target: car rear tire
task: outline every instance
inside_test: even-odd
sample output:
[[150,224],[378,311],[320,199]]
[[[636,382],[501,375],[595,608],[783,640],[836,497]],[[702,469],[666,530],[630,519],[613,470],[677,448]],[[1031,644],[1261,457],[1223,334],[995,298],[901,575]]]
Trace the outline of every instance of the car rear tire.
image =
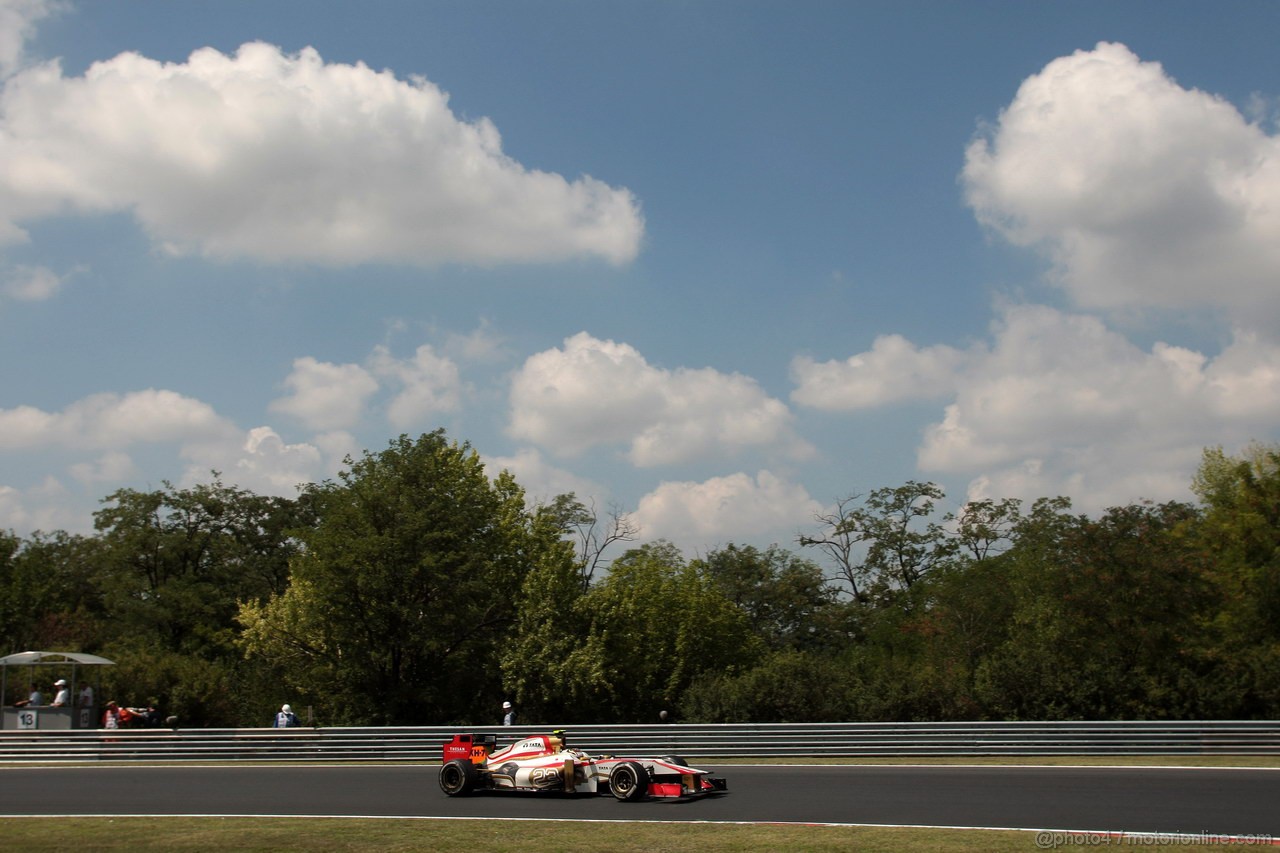
[[447,796],[459,796],[469,794],[475,787],[477,774],[474,766],[470,761],[455,759],[444,764],[439,771],[439,783],[442,790]]
[[624,802],[634,802],[644,798],[647,794],[648,788],[648,773],[642,765],[634,762],[622,762],[615,766],[609,774],[609,781],[610,791],[617,800]]

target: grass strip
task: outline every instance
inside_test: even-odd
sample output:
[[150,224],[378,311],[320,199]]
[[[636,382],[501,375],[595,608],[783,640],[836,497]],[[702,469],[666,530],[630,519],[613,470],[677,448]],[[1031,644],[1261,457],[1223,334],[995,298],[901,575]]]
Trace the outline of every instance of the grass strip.
[[[7,849],[25,851],[61,850],[282,851],[369,851],[470,850],[554,853],[607,850],[611,853],[742,853],[777,850],[804,853],[901,853],[904,849],[924,853],[962,853],[982,851],[993,853],[1027,853],[1038,849],[1036,832],[1011,831],[718,824],[626,824],[518,821],[472,821],[395,819],[127,817],[105,818],[5,818],[2,829]],[[1225,845],[1196,844],[1196,850],[1228,849]],[[1114,840],[1107,846],[1126,846],[1124,840]]]

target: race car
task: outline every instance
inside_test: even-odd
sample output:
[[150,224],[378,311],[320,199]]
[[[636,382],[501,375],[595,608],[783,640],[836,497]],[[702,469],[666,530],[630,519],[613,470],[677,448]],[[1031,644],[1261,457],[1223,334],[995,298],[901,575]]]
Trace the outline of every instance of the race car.
[[566,745],[563,730],[548,735],[531,735],[496,751],[496,737],[491,734],[458,734],[443,747],[439,784],[445,795],[460,796],[479,790],[551,792],[611,795],[621,802],[634,802],[648,798],[689,799],[728,791],[725,780],[710,775],[708,771],[693,768],[678,755],[650,758],[592,756]]

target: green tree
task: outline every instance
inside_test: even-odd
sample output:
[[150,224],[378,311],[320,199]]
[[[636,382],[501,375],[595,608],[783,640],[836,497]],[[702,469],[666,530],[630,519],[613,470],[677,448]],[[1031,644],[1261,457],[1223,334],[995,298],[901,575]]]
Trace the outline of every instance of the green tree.
[[833,622],[828,612],[837,606],[836,591],[825,582],[821,568],[814,562],[799,557],[775,545],[762,551],[754,547],[729,544],[693,561],[691,566],[712,580],[720,590],[746,617],[753,633],[772,649],[820,645],[826,641]]
[[338,479],[307,488],[306,495],[318,514],[318,525],[302,532],[303,550],[295,557],[289,589],[262,605],[246,604],[240,614],[246,653],[272,661],[294,694],[319,707],[325,723],[414,724],[477,720],[485,717],[501,696],[499,647],[512,632],[525,576],[543,559],[546,538],[538,536],[521,490],[507,474],[491,483],[477,454],[466,444],[451,443],[440,430],[414,439],[403,435],[382,452],[349,463]]
[[1065,502],[1040,501],[1020,527],[1018,542],[1005,558],[1010,561],[1008,579],[1013,601],[1008,638],[982,661],[976,680],[985,706],[998,716],[1032,719],[1191,717],[1202,713],[1205,698],[1199,689],[1207,666],[1201,657],[1200,623],[1215,601],[1200,549],[1188,546],[1185,533],[1198,517],[1194,508],[1182,503],[1113,507],[1097,519],[1068,514]]
[[804,535],[799,538],[801,546],[818,547],[835,559],[838,573],[856,600],[893,599],[897,591],[909,590],[937,566],[953,558],[958,546],[940,523],[927,521],[945,494],[936,484],[910,481],[901,487],[876,489],[867,495],[861,506],[856,505],[857,496],[841,499],[834,513],[816,516],[821,528],[817,535]]
[[102,652],[120,664],[103,675],[108,689],[121,703],[155,702],[190,725],[262,724],[254,708],[270,679],[245,663],[235,643],[235,617],[242,602],[259,602],[285,587],[290,557],[297,547],[290,530],[311,521],[305,504],[283,498],[265,497],[222,483],[215,473],[214,482],[180,490],[165,482],[163,490],[144,492],[126,489],[111,494],[94,517],[98,534],[93,586],[100,591],[104,611],[113,632]]
[[0,634],[10,651],[37,649],[97,652],[108,635],[101,598],[94,582],[97,563],[97,542],[93,539],[58,531],[50,534],[38,532],[25,540],[11,533],[0,534]]
[[1271,718],[1280,712],[1280,446],[1254,444],[1238,456],[1227,456],[1220,447],[1207,449],[1192,486],[1205,508],[1204,522],[1197,528],[1199,546],[1214,557],[1213,581],[1221,596],[1221,605],[1208,622],[1212,635],[1210,652],[1216,664],[1213,677],[1215,695],[1230,703],[1216,709],[1219,714],[1245,718]]
[[733,604],[700,566],[688,564],[672,544],[660,540],[629,551],[612,563],[608,576],[577,601],[577,616],[586,622],[585,634],[563,669],[563,694],[572,699],[565,704],[566,722],[585,720],[629,722],[656,722],[661,710],[678,711],[678,702],[685,689],[701,674],[736,669],[756,662],[762,648],[744,613]]
[[770,652],[756,664],[741,671],[703,673],[691,683],[682,696],[680,707],[685,721],[703,723],[785,722],[795,723],[836,721],[856,718],[861,681],[846,659],[821,652],[787,648]]

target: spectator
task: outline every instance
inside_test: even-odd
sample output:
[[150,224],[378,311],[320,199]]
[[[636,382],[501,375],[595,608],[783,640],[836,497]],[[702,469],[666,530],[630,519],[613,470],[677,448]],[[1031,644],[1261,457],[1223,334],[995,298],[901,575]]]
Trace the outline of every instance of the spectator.
[[87,684],[82,687],[79,695],[78,706],[82,708],[92,708],[94,701],[94,692],[92,686]]
[[511,726],[515,725],[516,715],[513,705],[510,701],[504,701],[502,706],[503,710],[503,717],[502,726]]
[[43,705],[43,696],[39,690],[33,688],[28,698],[24,700],[20,700],[14,703],[14,707],[19,707],[38,706]]
[[272,727],[279,728],[297,727],[300,726],[299,720],[292,710],[290,704],[284,704],[273,720]]
[[70,701],[69,691],[67,687],[67,682],[63,679],[59,679],[53,683],[56,690],[56,694],[52,706],[55,707],[63,707],[69,705]]
[[119,729],[121,726],[121,710],[115,701],[113,700],[107,703],[104,711],[102,728],[107,729]]

